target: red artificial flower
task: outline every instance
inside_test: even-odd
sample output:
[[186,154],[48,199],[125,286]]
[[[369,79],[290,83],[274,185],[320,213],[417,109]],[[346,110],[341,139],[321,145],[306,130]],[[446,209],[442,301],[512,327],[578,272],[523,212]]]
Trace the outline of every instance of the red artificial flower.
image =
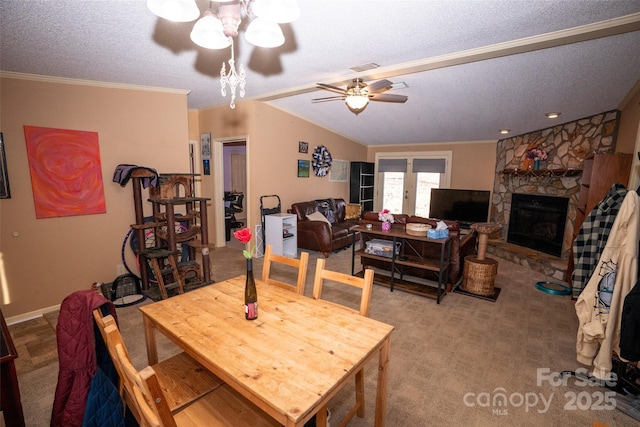
[[251,241],[252,235],[249,229],[250,228],[244,228],[234,232],[234,237],[239,241],[246,244],[247,243]]
[[234,237],[239,241],[245,244],[246,249],[243,252],[244,257],[251,260],[253,250],[249,248],[249,242],[251,241],[252,235],[249,228],[244,228],[234,232]]

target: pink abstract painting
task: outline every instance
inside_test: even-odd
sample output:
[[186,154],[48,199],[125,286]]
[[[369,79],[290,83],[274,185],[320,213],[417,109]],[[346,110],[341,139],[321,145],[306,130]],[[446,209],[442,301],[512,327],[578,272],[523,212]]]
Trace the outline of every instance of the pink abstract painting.
[[98,136],[95,132],[59,129],[29,126],[24,126],[25,136],[36,215],[37,219],[59,217],[106,213]]

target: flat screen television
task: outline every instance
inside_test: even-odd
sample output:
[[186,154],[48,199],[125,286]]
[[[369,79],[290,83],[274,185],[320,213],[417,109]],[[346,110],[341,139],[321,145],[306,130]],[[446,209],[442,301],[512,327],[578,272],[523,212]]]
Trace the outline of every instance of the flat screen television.
[[483,223],[488,221],[490,198],[490,191],[480,190],[473,190],[432,188],[430,206],[429,217],[437,219],[457,221],[461,228],[467,228],[474,223]]

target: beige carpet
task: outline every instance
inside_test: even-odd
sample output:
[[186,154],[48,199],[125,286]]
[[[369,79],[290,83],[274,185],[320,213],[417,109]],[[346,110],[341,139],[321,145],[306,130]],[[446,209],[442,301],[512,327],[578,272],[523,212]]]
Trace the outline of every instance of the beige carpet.
[[[595,420],[610,426],[636,426],[638,422],[619,411],[604,408],[606,402],[598,401],[607,389],[578,385],[574,379],[552,385],[547,381],[537,382],[537,369],[546,370],[551,373],[580,368],[575,359],[575,340],[577,324],[573,303],[568,297],[549,295],[535,289],[535,281],[551,279],[501,259],[495,285],[503,290],[495,303],[456,293],[449,294],[437,305],[434,300],[375,286],[369,316],[396,326],[392,334],[386,422],[388,426],[553,426],[592,426]],[[56,382],[57,362],[33,363],[34,353],[22,350],[19,367],[19,378],[27,426],[48,426]],[[146,366],[146,354],[139,305],[117,309],[125,342],[137,368]],[[212,251],[212,278],[221,280],[243,274],[245,264],[238,247]],[[373,426],[376,384],[377,361],[365,369],[367,413],[365,419],[355,418],[349,426]],[[353,399],[353,388],[351,384],[332,401],[332,426],[343,415]],[[326,268],[347,272],[351,269],[351,249],[330,255]],[[45,320],[37,321],[40,343],[55,343],[54,331]],[[311,295],[317,253],[311,252],[306,294]],[[167,357],[178,350],[164,338],[159,344],[160,358]],[[24,339],[29,325],[15,325]],[[262,260],[257,258],[254,265],[257,272],[261,272]],[[508,399],[501,407],[501,396]],[[573,396],[581,398],[579,402],[571,400]],[[336,294],[337,298],[354,299]],[[21,348],[26,349],[23,338]],[[141,304],[154,303],[148,300]]]

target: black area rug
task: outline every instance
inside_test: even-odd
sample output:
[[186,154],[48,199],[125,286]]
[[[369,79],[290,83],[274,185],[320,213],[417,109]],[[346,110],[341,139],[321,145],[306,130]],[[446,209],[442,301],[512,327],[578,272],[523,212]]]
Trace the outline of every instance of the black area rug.
[[493,293],[488,295],[480,295],[469,292],[459,287],[457,287],[454,291],[454,292],[462,294],[481,299],[489,301],[494,302],[496,301],[501,291],[501,288],[495,287]]

